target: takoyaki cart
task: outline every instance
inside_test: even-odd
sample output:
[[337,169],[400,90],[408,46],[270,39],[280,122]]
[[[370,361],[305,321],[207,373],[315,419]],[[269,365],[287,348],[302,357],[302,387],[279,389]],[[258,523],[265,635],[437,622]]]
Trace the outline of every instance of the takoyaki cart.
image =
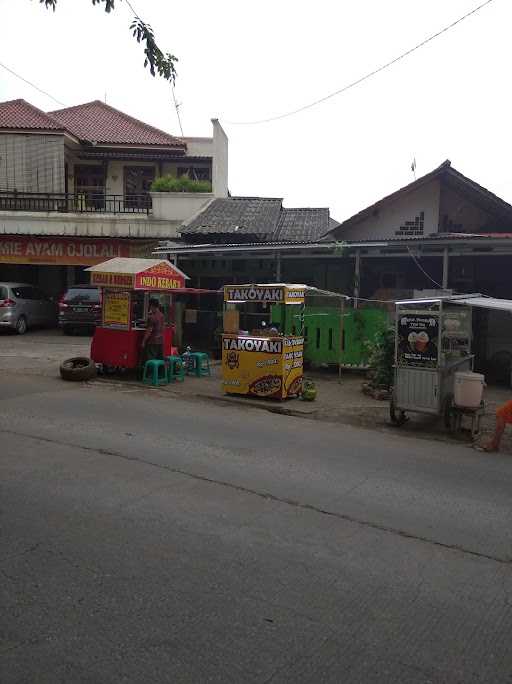
[[454,402],[455,373],[473,370],[474,357],[471,353],[472,323],[472,309],[468,302],[479,295],[465,295],[401,301],[396,302],[394,382],[390,407],[391,422],[398,426],[406,422],[408,411],[443,416],[447,427],[454,431],[459,427],[463,412],[471,415],[473,432],[478,431],[480,417],[483,412],[483,404],[471,409],[459,407]]

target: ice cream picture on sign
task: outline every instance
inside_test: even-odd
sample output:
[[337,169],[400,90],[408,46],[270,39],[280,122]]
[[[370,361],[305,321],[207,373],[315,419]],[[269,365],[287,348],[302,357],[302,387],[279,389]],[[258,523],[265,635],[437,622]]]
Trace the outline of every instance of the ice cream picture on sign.
[[427,315],[412,315],[402,316],[398,322],[398,347],[397,351],[398,361],[399,365],[407,365],[433,367],[437,365],[438,357],[438,345],[439,323],[438,316]]

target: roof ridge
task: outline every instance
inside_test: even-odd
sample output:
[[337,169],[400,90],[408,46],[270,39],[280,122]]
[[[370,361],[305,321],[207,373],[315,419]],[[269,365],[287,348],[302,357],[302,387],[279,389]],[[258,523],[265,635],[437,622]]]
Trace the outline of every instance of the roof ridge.
[[54,110],[48,115],[66,112],[72,110],[88,107],[92,105],[98,105],[105,109],[114,112],[118,115],[129,121],[152,131],[171,138],[177,142],[181,142],[186,147],[186,142],[181,138],[149,124],[118,109],[100,100],[97,99],[86,103],[76,105],[58,110]]

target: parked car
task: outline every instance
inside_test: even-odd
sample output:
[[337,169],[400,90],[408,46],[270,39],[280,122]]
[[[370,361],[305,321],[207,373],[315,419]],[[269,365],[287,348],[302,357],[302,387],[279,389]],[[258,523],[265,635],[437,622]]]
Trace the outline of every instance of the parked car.
[[24,334],[28,328],[37,326],[46,327],[56,326],[57,318],[56,304],[45,294],[39,289],[31,285],[23,283],[0,282],[0,328],[15,330],[19,334]]
[[78,285],[68,289],[59,301],[59,326],[63,331],[64,334],[70,334],[76,331],[85,331],[90,332],[94,330],[95,326],[101,322],[101,294],[99,288],[93,286],[83,285]]

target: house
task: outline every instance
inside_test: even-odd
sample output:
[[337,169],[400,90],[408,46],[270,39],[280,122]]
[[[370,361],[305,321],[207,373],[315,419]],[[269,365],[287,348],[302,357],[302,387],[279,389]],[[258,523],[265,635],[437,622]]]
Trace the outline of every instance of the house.
[[[241,260],[245,280],[258,280],[259,269],[290,282],[301,282],[367,299],[389,299],[421,289],[448,288],[463,292],[476,291],[499,297],[512,297],[512,282],[509,277],[512,251],[512,206],[452,167],[450,161],[446,161],[434,170],[336,225],[328,225],[324,233],[320,226],[327,226],[325,218],[311,231],[293,230],[287,219],[282,221],[285,230],[271,232],[262,227],[258,236],[254,228],[235,229],[220,214],[211,229],[201,226],[207,216],[208,208],[180,228],[181,242],[161,243],[158,252],[169,254],[184,264],[203,264],[202,268],[214,272],[224,262],[226,274],[237,276],[237,268],[230,265]],[[265,226],[261,216],[256,222],[257,226]],[[302,210],[289,221],[294,223]]]
[[285,249],[287,245],[315,242],[339,224],[331,218],[328,208],[283,208],[283,198],[247,197],[217,198],[179,228],[179,240],[163,241],[156,252],[177,258],[190,276],[194,285],[198,287],[218,288],[227,282],[263,281],[280,280],[282,276],[279,253],[270,254],[268,245],[278,245]]
[[[332,225],[327,212],[320,221],[319,210],[283,210],[279,200],[267,200],[254,221],[243,223],[219,211],[209,219],[208,207],[180,229],[181,240],[162,242],[156,252],[173,258],[203,286],[218,287],[225,283],[269,281],[301,282],[323,289],[350,295],[354,306],[389,304],[386,308],[391,309],[393,300],[412,296],[416,290],[450,290],[463,293],[478,292],[497,297],[512,298],[512,206],[455,169],[448,160],[437,168],[338,224]],[[481,366],[498,364],[500,377],[508,377],[512,362],[512,327],[507,319],[493,320],[485,313],[477,314],[478,333],[474,345]],[[315,217],[313,231],[304,229],[305,212],[311,211]]]
[[[136,119],[100,101],[96,101],[50,112],[45,112],[20,99],[0,103],[0,280],[22,280],[41,286],[50,294],[58,294],[69,285],[88,281],[83,269],[113,256],[148,256],[160,239],[175,237],[183,221],[214,200],[228,195],[228,140],[219,122],[212,119],[213,133],[212,138],[176,137]],[[211,181],[211,193],[149,193],[154,178],[167,174]]]

